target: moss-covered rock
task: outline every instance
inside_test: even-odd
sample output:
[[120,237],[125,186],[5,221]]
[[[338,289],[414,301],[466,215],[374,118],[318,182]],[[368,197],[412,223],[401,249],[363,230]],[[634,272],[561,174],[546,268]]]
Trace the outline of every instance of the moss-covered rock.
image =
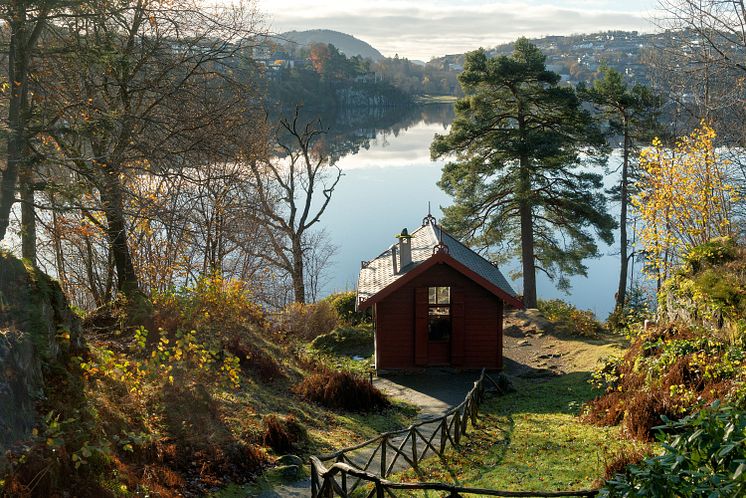
[[32,265],[6,254],[0,253],[0,474],[3,470],[3,454],[13,445],[28,438],[37,422],[37,407],[45,398],[45,373],[55,370],[55,362],[69,352],[82,346],[82,338],[78,319],[70,309],[58,283]]
[[666,320],[703,326],[714,329],[730,329],[738,333],[744,329],[746,313],[746,247],[738,245],[730,238],[716,238],[707,243],[689,249],[682,262],[681,268],[669,279],[665,282],[658,297],[659,315]]

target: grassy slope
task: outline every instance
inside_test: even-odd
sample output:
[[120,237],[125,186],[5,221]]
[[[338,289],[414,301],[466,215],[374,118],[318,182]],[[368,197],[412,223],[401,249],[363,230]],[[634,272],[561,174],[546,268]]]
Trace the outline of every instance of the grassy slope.
[[[618,427],[605,428],[593,426],[580,421],[577,414],[582,404],[600,393],[589,385],[590,372],[577,371],[560,376],[538,379],[513,379],[517,392],[501,397],[489,398],[482,407],[479,427],[464,440],[460,451],[449,449],[444,460],[431,458],[421,468],[419,474],[409,470],[402,478],[408,480],[453,482],[464,486],[521,491],[536,490],[551,491],[590,488],[603,474],[606,462],[621,449],[636,444],[622,439]],[[581,364],[589,365],[595,363],[594,359],[609,353],[614,347],[600,343],[595,347],[584,347]]]
[[[293,386],[310,373],[310,365],[322,363],[332,366],[340,362],[330,355],[309,355],[301,351],[302,360],[293,352],[304,349],[301,345],[274,342],[258,335],[252,335],[252,342],[258,351],[278,360],[279,378],[264,380],[250,369],[242,369],[240,387],[236,389],[205,376],[181,375],[171,386],[156,382],[145,385],[144,396],[129,395],[116,381],[93,381],[88,384],[87,394],[96,407],[101,425],[110,435],[144,431],[159,450],[172,446],[199,466],[215,464],[216,455],[221,455],[236,445],[261,445],[264,428],[262,420],[267,414],[292,415],[307,431],[308,441],[292,450],[305,460],[308,455],[327,452],[371,438],[382,432],[408,426],[414,419],[418,409],[405,403],[395,402],[393,407],[383,412],[370,414],[333,411],[301,399],[292,392]],[[160,493],[165,496],[175,496],[187,481],[193,481],[194,477],[188,469],[153,462],[152,466],[160,473],[169,475],[170,485],[165,485],[164,480],[142,482],[139,469],[121,468],[120,473],[130,474],[126,488],[121,487],[118,479],[113,479],[104,486],[121,496],[128,496],[135,486]],[[200,471],[201,480],[209,488],[226,484],[218,466],[209,472]],[[95,355],[100,348],[114,346],[113,340],[91,345]],[[276,455],[269,448],[265,448],[270,464]]]

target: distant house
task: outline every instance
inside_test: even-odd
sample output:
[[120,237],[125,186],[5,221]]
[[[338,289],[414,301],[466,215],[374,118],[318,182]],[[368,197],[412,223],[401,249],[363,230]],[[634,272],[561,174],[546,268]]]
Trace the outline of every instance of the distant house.
[[504,306],[524,307],[515,292],[497,267],[446,233],[429,214],[421,226],[410,235],[405,228],[397,237],[398,241],[374,259],[362,263],[357,286],[357,309],[372,308],[375,324],[375,364],[377,370],[417,369],[432,366],[444,366],[467,369],[485,368],[500,369],[503,365],[502,344]]

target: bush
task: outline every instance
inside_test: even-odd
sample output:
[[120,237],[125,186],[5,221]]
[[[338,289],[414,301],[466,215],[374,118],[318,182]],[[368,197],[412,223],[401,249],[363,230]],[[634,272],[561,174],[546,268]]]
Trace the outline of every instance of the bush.
[[653,315],[650,302],[644,290],[640,286],[635,286],[628,291],[624,306],[620,309],[616,309],[611,313],[607,319],[607,326],[611,332],[625,333],[628,337],[634,335],[636,331],[641,329],[643,324],[646,319],[652,319]]
[[693,412],[701,401],[711,402],[717,399],[723,399],[733,403],[740,403],[744,392],[742,387],[746,378],[746,351],[742,343],[732,344],[716,337],[708,329],[681,327],[669,324],[652,328],[635,337],[623,358],[611,358],[604,362],[592,376],[591,382],[597,387],[606,389],[604,394],[586,404],[585,417],[589,422],[604,425],[612,425],[621,422],[630,436],[647,440],[653,436],[653,427],[659,424],[661,415],[680,417]]
[[329,333],[337,327],[339,322],[337,315],[329,302],[325,301],[319,301],[321,302],[309,304],[293,303],[284,308],[277,317],[275,325],[278,331],[287,335],[305,340],[311,340],[320,335]]
[[307,434],[305,428],[293,416],[283,417],[275,415],[268,415],[263,418],[264,433],[263,438],[263,444],[273,449],[276,453],[280,454],[287,453],[296,449],[303,445],[307,440]]
[[328,334],[324,334],[317,337],[311,342],[311,347],[316,350],[338,355],[354,356],[357,355],[364,357],[368,357],[373,354],[374,344],[373,330],[368,327],[345,327],[338,328]]
[[357,296],[355,291],[346,291],[333,294],[322,300],[328,302],[335,311],[342,324],[350,326],[355,326],[364,323],[369,323],[373,320],[369,310],[362,312],[356,310],[356,302]]
[[253,295],[246,282],[228,279],[218,276],[202,277],[194,287],[174,292],[159,294],[153,297],[156,325],[172,335],[179,331],[198,330],[202,339],[218,340],[225,346],[239,341],[246,336],[246,331],[262,329],[266,324],[266,318],[263,309],[253,301]]
[[628,466],[640,463],[643,459],[647,457],[650,453],[644,449],[637,447],[625,447],[616,449],[613,453],[604,455],[604,480],[610,480],[614,478],[619,474],[623,473]]
[[587,310],[580,310],[573,305],[559,299],[553,299],[551,300],[538,300],[538,309],[545,317],[559,327],[562,331],[583,336],[590,337],[596,336],[603,328],[591,311]]
[[662,431],[658,434],[664,450],[663,454],[646,458],[641,463],[627,467],[625,471],[607,482],[599,496],[608,497],[661,497],[698,496],[737,497],[746,495],[746,413],[715,403],[679,421],[664,420],[664,425],[656,428]]
[[389,407],[390,403],[383,393],[367,381],[360,377],[347,371],[333,372],[328,371],[313,374],[294,387],[294,392],[305,399],[333,409],[368,412]]
[[260,380],[266,382],[285,377],[285,373],[280,363],[270,354],[261,349],[255,344],[248,345],[243,341],[238,341],[227,348],[230,353],[236,356],[239,360],[241,368],[245,371],[250,371],[256,374]]

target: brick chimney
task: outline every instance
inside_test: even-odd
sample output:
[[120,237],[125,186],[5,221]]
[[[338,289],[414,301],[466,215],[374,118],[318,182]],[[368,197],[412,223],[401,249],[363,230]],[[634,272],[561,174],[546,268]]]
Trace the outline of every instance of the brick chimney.
[[398,245],[399,254],[400,266],[399,270],[402,270],[412,263],[412,257],[411,242],[412,236],[408,234],[407,228],[403,228],[400,234],[396,236],[399,241]]

